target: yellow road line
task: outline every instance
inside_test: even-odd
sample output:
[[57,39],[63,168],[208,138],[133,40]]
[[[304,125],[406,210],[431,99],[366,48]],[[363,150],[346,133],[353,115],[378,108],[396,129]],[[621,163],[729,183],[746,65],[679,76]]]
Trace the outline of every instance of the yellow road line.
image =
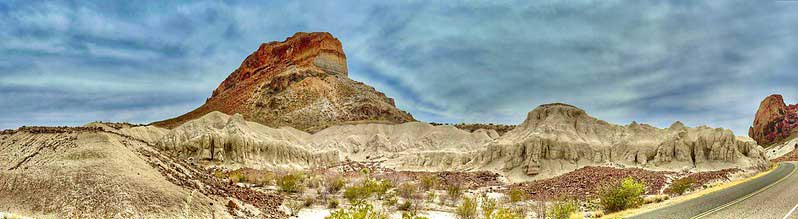
[[[743,201],[770,188],[776,185],[785,180],[794,174],[798,171],[798,167],[796,167],[794,163],[789,165],[793,165],[793,170],[788,174],[782,178],[773,183],[762,188],[754,192],[723,205],[719,206],[715,208],[693,217],[690,219],[698,219],[721,210],[725,208]],[[789,163],[786,163],[782,165],[786,165]]]

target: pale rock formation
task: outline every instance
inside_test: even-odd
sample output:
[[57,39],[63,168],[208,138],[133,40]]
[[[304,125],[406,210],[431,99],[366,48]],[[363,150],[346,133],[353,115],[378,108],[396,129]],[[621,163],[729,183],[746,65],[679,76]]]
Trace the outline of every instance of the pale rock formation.
[[741,141],[729,130],[704,127],[688,128],[679,122],[664,130],[647,125],[634,123],[625,126],[615,125],[591,117],[582,110],[566,104],[547,104],[539,107],[529,113],[527,119],[515,129],[507,133],[496,141],[487,145],[485,149],[460,153],[445,153],[441,152],[406,154],[397,157],[399,161],[393,164],[407,169],[422,168],[442,170],[456,167],[462,170],[491,169],[499,172],[514,173],[516,177],[540,175],[546,177],[563,173],[585,165],[618,165],[643,167],[653,169],[696,169],[700,170],[735,167],[761,167],[767,164],[761,147],[749,141]]

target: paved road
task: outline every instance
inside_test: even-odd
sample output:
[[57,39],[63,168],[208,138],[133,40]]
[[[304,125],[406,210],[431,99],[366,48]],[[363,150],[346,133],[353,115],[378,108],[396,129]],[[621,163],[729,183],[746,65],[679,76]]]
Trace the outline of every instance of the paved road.
[[726,189],[710,193],[694,199],[641,214],[628,218],[641,219],[657,219],[716,218],[721,219],[734,218],[769,219],[798,218],[798,210],[793,210],[798,203],[798,174],[794,174],[798,171],[797,163],[781,163],[777,169],[766,175]]

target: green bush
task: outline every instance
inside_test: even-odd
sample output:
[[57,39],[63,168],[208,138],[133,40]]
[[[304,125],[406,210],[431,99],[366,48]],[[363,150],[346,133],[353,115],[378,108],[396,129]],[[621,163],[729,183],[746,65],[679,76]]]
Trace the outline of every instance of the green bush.
[[493,214],[496,210],[498,205],[495,199],[490,198],[483,194],[481,200],[481,204],[482,214],[485,219],[491,219]]
[[427,217],[417,216],[417,214],[413,212],[404,212],[402,215],[402,219],[428,219]]
[[408,211],[412,210],[413,205],[410,201],[406,200],[403,203],[397,206],[397,210],[402,211]]
[[356,203],[364,200],[368,198],[371,194],[368,190],[367,188],[357,185],[349,187],[344,191],[343,197],[347,199],[350,203]]
[[446,193],[448,198],[454,202],[455,202],[460,199],[461,196],[462,198],[463,190],[459,185],[450,185],[446,187]]
[[429,191],[428,190],[427,195],[426,201],[432,203],[434,203],[438,196],[434,191]]
[[385,180],[379,181],[368,179],[359,185],[354,185],[348,188],[344,192],[344,198],[348,199],[352,203],[353,203],[367,199],[374,194],[378,195],[380,199],[384,198],[388,190],[394,186],[390,181]]
[[303,183],[304,179],[304,174],[300,173],[292,173],[290,174],[286,174],[282,176],[277,179],[277,185],[282,192],[297,193],[303,191],[304,189]]
[[409,199],[414,198],[416,191],[417,193],[417,188],[415,185],[408,183],[403,183],[398,187],[397,192],[399,196],[405,198],[405,199]]
[[493,219],[523,219],[526,217],[525,216],[517,211],[514,211],[507,208],[501,208],[496,211],[496,213],[493,217]]
[[311,207],[316,201],[316,199],[312,197],[307,196],[306,198],[305,196],[303,203],[304,207]]
[[683,194],[689,189],[696,183],[695,179],[686,177],[685,178],[681,178],[673,181],[668,190],[668,193],[672,194],[681,195]]
[[324,219],[389,219],[388,215],[374,210],[372,205],[363,203],[361,203],[351,207],[347,209],[341,209],[333,212],[328,216]]
[[331,194],[336,194],[342,189],[343,189],[346,184],[346,180],[341,176],[336,176],[332,177],[328,177],[326,180],[325,184],[327,191]]
[[515,188],[511,188],[506,194],[508,197],[511,203],[514,203],[526,200],[527,195],[523,190]]
[[574,201],[559,201],[554,203],[555,204],[551,207],[547,213],[548,217],[549,216],[553,219],[566,219],[570,218],[572,214],[576,213],[578,210],[578,204]]
[[305,207],[303,202],[299,201],[291,200],[285,202],[285,206],[290,210],[290,216],[296,216],[299,212],[301,209]]
[[332,200],[328,201],[327,208],[330,209],[334,209],[338,208],[339,204],[339,201],[336,199],[330,199]]
[[439,184],[439,180],[437,176],[433,175],[425,175],[420,178],[420,186],[424,191],[428,191],[434,188]]
[[598,193],[600,200],[600,205],[604,211],[608,213],[620,211],[626,209],[640,206],[643,202],[642,196],[645,192],[647,186],[643,183],[630,177],[625,179],[616,185],[604,186]]
[[462,202],[461,205],[456,208],[455,213],[456,214],[458,219],[475,219],[477,216],[477,203],[475,199],[467,197],[464,197]]

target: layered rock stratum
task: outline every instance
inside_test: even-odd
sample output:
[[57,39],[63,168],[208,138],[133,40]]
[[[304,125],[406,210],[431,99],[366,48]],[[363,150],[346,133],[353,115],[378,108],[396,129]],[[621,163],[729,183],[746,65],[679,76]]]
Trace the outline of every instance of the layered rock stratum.
[[781,95],[774,94],[764,99],[761,103],[756,113],[753,124],[749,129],[749,136],[762,145],[769,145],[781,142],[787,139],[794,137],[798,129],[798,105],[786,105]]
[[314,132],[333,125],[348,123],[366,122],[399,123],[415,121],[411,115],[395,107],[394,100],[365,84],[349,79],[346,58],[340,41],[328,33],[297,33],[282,42],[271,42],[263,44],[243,61],[239,68],[232,72],[213,92],[203,105],[192,111],[176,118],[153,123],[158,127],[174,128],[188,121],[199,118],[208,113],[216,111],[231,115],[240,113],[246,120],[260,123],[272,127],[290,126],[305,131]]
[[333,166],[348,160],[378,160],[387,167],[401,170],[454,171],[486,170],[505,174],[514,180],[525,180],[555,176],[585,166],[597,165],[647,168],[658,170],[715,170],[727,168],[760,168],[766,165],[766,157],[762,148],[754,142],[735,136],[730,130],[703,126],[691,128],[677,122],[667,128],[658,128],[644,124],[615,125],[589,116],[585,111],[567,104],[546,104],[531,111],[524,122],[500,137],[494,130],[479,130],[470,132],[446,125],[434,126],[420,121],[401,124],[360,124],[333,126],[312,134],[291,128],[271,128],[257,123],[244,121],[240,115],[229,115],[214,112],[171,130],[166,130],[151,126],[119,129],[121,133],[143,139],[158,139],[151,142],[162,149],[178,155],[208,160],[216,160],[234,166],[252,166],[262,168],[304,168]]

